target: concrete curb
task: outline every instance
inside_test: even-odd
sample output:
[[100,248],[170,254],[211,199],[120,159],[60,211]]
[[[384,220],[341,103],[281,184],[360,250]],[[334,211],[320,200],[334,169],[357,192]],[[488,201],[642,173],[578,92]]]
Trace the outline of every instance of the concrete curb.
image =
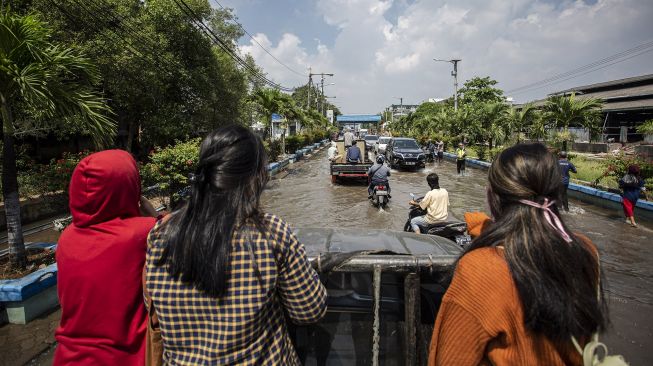
[[323,140],[320,142],[309,145],[297,150],[295,153],[288,156],[284,159],[278,162],[268,163],[268,170],[270,177],[272,177],[283,171],[287,166],[310,156],[312,152],[320,150],[326,146],[329,141],[327,140]]
[[[0,280],[0,302],[5,306],[2,310],[3,314],[0,315],[0,322],[4,320],[14,324],[25,324],[40,315],[58,306],[58,300],[56,288],[58,271],[55,263],[21,278],[6,280]],[[56,249],[56,243],[40,243],[39,247],[46,249]]]

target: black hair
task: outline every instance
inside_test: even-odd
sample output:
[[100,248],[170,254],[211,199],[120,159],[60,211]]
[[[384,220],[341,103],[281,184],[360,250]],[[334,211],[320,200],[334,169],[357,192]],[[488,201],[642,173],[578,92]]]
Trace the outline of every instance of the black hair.
[[226,292],[226,272],[229,265],[232,238],[240,231],[246,230],[247,219],[251,219],[257,228],[262,228],[262,215],[259,210],[259,200],[268,178],[267,171],[267,158],[261,139],[247,128],[233,124],[219,128],[208,135],[203,141],[200,148],[199,163],[192,182],[190,197],[180,210],[176,211],[165,225],[164,235],[168,244],[156,265],[167,265],[167,270],[171,276],[192,285],[214,297],[219,297]]
[[431,189],[440,189],[439,180],[439,176],[435,173],[430,173],[427,177],[427,182]]
[[[561,178],[556,157],[541,143],[515,145],[501,152],[492,164],[488,173],[488,202],[495,221],[474,240],[465,254],[480,248],[503,245],[506,259],[523,307],[525,327],[536,334],[541,334],[556,342],[569,343],[572,335],[578,338],[588,337],[595,332],[604,330],[608,321],[607,307],[600,288],[601,297],[597,299],[597,288],[600,287],[598,258],[590,244],[573,235],[570,244],[549,224],[544,216],[544,210],[521,203],[520,200],[528,200],[542,204],[546,198],[551,201],[558,198],[562,188]],[[560,218],[557,207],[553,205],[549,208]],[[563,221],[564,230],[571,233]]]

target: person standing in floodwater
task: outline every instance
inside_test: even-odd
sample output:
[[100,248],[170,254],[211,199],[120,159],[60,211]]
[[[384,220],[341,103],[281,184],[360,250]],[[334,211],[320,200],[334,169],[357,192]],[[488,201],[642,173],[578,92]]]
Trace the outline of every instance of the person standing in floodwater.
[[577,173],[576,167],[567,158],[567,152],[562,150],[559,154],[558,164],[562,177],[561,200],[562,207],[564,211],[569,212],[569,208],[567,192],[570,181],[570,172]]
[[645,191],[645,181],[641,176],[639,165],[630,165],[628,168],[628,173],[623,176],[619,181],[619,187],[623,190],[622,201],[625,217],[626,215],[626,222],[630,224],[633,227],[637,227],[634,215],[634,209],[641,193]]
[[465,147],[463,143],[459,143],[458,147],[455,152],[456,154],[457,169],[457,173],[460,175],[464,175],[465,169],[466,156],[466,152]]

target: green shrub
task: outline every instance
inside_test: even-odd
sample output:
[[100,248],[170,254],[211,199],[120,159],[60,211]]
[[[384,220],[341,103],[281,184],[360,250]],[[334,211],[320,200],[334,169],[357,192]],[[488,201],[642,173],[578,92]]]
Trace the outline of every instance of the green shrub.
[[617,155],[611,157],[603,163],[604,168],[604,172],[601,177],[611,177],[615,183],[625,175],[630,165],[639,165],[642,177],[646,180],[646,189],[650,192],[653,188],[653,165],[636,156],[627,156],[622,152]]
[[297,135],[292,135],[294,136],[290,136],[285,139],[285,145],[286,153],[290,153],[291,154],[298,150],[298,149],[302,147],[302,143],[303,139],[301,136]]
[[271,162],[276,162],[281,154],[282,152],[281,140],[274,140],[270,142],[268,141],[264,142],[264,145],[266,152],[268,156],[268,161]]
[[476,147],[476,154],[479,160],[485,160],[486,156],[487,151],[488,153],[488,148],[486,145],[482,144],[481,144]]
[[497,157],[499,153],[505,149],[504,147],[495,147],[493,148],[488,150],[488,161],[491,162]]
[[83,151],[79,153],[72,153],[64,152],[61,159],[52,159],[49,164],[41,167],[41,171],[39,175],[44,184],[42,193],[47,193],[52,192],[63,191],[67,193],[73,171],[81,160],[93,152],[87,151]]
[[648,119],[650,120],[647,120],[636,129],[637,133],[644,134],[653,135],[653,119]]
[[179,199],[177,192],[182,188],[188,186],[188,175],[196,170],[199,158],[199,148],[201,140],[198,138],[183,142],[178,142],[174,145],[163,148],[157,147],[149,154],[149,162],[141,166],[140,170],[144,186],[149,186],[159,184],[161,191],[166,192],[171,202],[174,202]]

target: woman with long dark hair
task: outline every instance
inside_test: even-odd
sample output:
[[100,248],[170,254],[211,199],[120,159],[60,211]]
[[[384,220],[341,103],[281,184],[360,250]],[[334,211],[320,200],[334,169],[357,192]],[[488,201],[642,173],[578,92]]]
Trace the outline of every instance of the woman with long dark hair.
[[183,365],[214,364],[298,365],[299,361],[290,340],[284,318],[284,313],[296,324],[316,322],[326,312],[326,291],[308,262],[303,245],[299,243],[288,225],[276,216],[262,213],[259,208],[259,199],[267,180],[267,159],[261,140],[249,130],[237,125],[229,125],[213,132],[201,143],[198,169],[193,177],[190,197],[183,207],[170,215],[169,220],[158,224],[149,236],[146,269],[146,287],[158,316],[164,348],[163,363]]
[[582,344],[595,332],[604,330],[608,320],[607,311],[600,287],[598,253],[587,237],[572,234],[561,219],[555,203],[561,189],[561,178],[556,159],[542,144],[520,144],[504,150],[495,160],[489,170],[488,204],[494,220],[485,224],[484,229],[459,260],[450,286],[445,295],[436,321],[430,349],[429,365],[578,365],[583,363],[572,341],[572,336]]

